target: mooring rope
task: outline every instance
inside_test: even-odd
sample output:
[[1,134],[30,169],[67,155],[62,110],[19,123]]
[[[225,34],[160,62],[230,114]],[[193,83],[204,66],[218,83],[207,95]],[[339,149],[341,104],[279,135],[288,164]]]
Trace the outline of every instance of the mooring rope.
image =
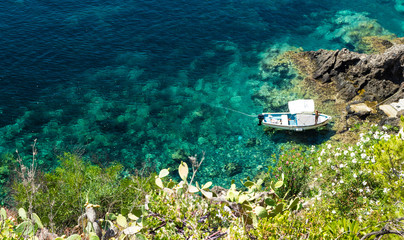
[[256,118],[259,116],[257,115],[252,115],[236,110],[226,107],[218,106],[216,106],[214,107],[221,108],[231,111],[242,114],[243,115],[250,117]]

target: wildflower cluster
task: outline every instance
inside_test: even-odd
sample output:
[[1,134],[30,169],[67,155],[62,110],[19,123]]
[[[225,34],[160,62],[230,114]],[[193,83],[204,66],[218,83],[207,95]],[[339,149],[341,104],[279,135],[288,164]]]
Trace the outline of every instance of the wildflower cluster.
[[[380,174],[388,175],[387,171],[391,172],[392,166],[385,166],[386,171],[381,170],[380,164],[387,161],[382,156],[387,157],[386,149],[394,150],[385,146],[393,144],[396,148],[404,150],[404,146],[403,142],[396,142],[401,137],[387,133],[387,128],[380,129],[376,126],[372,126],[368,132],[360,134],[360,138],[355,144],[349,145],[335,144],[327,143],[317,148],[312,148],[312,154],[315,170],[312,175],[313,189],[316,193],[315,199],[318,201],[323,199],[338,208],[336,212],[342,215],[349,215],[356,218],[360,221],[374,214],[379,214],[383,211],[382,206],[391,190],[391,186],[385,182],[381,181]],[[397,184],[403,183],[401,180],[396,180]],[[400,169],[399,173],[404,173]]]
[[[30,234],[53,226],[54,222],[64,226],[75,225],[80,206],[74,200],[83,198],[83,194],[92,201],[100,202],[97,212],[106,217],[99,220],[105,234],[114,230],[122,239],[126,237],[164,239],[168,236],[172,239],[215,239],[221,237],[228,239],[364,239],[370,233],[381,231],[381,223],[395,223],[394,227],[404,233],[404,205],[401,201],[404,197],[404,133],[394,133],[388,128],[374,126],[360,134],[357,142],[350,144],[327,142],[317,147],[291,147],[283,150],[280,156],[272,156],[268,175],[255,181],[243,181],[243,189],[238,189],[233,181],[230,189],[219,187],[210,190],[211,181],[203,185],[193,184],[194,176],[201,163],[193,157],[189,159],[192,165],[192,176],[187,177],[191,169],[183,161],[178,168],[178,173],[182,181],[178,183],[169,178],[169,168],[147,177],[135,176],[120,178],[121,169],[118,165],[103,169],[87,164],[78,156],[66,154],[61,159],[61,166],[53,173],[42,174],[46,179],[46,191],[37,191],[37,199],[54,199],[53,203],[42,201],[35,202],[35,212],[29,216],[23,211],[18,211],[20,218],[11,218],[4,208],[0,213],[0,235],[12,238],[24,238],[28,229]],[[21,183],[16,183],[14,198],[22,206],[28,206]],[[91,228],[98,221],[90,221],[87,215],[89,227],[77,230],[91,239],[104,239],[97,237]],[[48,215],[53,209],[53,204],[62,205],[60,215]],[[69,183],[81,183],[86,192],[73,192],[79,188]],[[111,202],[106,212],[106,205],[109,200],[120,201],[119,205]],[[69,239],[80,239],[79,234],[72,234]],[[39,217],[43,218],[43,223],[39,221]],[[28,224],[34,228],[25,228]],[[262,188],[264,182],[267,188]],[[51,230],[56,233],[59,229]]]

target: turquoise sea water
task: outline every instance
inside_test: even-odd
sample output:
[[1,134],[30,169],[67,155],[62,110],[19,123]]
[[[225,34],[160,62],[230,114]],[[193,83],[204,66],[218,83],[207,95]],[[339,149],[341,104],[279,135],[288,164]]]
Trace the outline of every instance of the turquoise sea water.
[[318,144],[330,137],[331,132],[294,134],[279,132],[267,135],[257,124],[257,120],[230,110],[229,108],[253,115],[265,111],[285,110],[287,101],[297,98],[296,93],[288,91],[290,82],[296,75],[292,69],[278,68],[262,69],[261,61],[269,61],[283,51],[296,47],[307,50],[348,48],[354,50],[357,43],[355,31],[366,31],[370,34],[395,34],[403,37],[404,3],[400,0],[315,1],[269,0],[156,1],[112,0],[107,1],[5,0],[0,2],[0,153],[12,152],[16,149],[27,154],[34,139],[38,139],[40,166],[49,170],[57,164],[56,156],[64,151],[78,152],[94,162],[106,165],[112,162],[122,163],[130,172],[146,166],[158,169],[169,167],[175,168],[186,156],[205,153],[205,160],[200,171],[203,180],[211,179],[217,184],[228,185],[230,180],[253,176],[266,168],[268,156],[278,153],[280,147],[290,141],[306,144]]

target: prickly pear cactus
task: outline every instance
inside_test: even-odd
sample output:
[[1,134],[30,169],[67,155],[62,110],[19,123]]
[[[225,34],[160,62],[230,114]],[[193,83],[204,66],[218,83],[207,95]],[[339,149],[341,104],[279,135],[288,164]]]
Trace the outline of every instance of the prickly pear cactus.
[[226,197],[228,201],[237,203],[241,207],[240,214],[244,216],[247,224],[252,224],[256,225],[259,218],[269,218],[274,217],[279,214],[283,214],[285,211],[289,211],[297,210],[299,206],[300,199],[298,198],[293,199],[288,203],[283,199],[276,194],[275,189],[282,187],[283,185],[284,176],[282,174],[282,180],[275,182],[271,182],[270,187],[270,191],[263,191],[262,188],[263,180],[259,179],[255,182],[247,181],[242,184],[248,189],[245,191],[238,191],[233,181],[231,187],[228,191]]

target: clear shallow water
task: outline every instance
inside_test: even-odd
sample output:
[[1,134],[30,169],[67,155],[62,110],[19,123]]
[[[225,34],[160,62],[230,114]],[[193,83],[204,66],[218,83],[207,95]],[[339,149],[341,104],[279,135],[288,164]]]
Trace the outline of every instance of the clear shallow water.
[[[364,24],[376,24],[382,33],[393,33],[402,37],[403,14],[395,1],[291,1],[264,1],[260,0],[242,1],[152,1],[100,1],[8,0],[0,2],[0,83],[0,152],[11,152],[17,148],[28,153],[33,139],[38,138],[42,168],[50,169],[55,165],[57,154],[64,151],[79,151],[95,162],[106,164],[115,161],[122,163],[129,171],[139,169],[145,165],[160,168],[177,166],[186,155],[206,153],[201,174],[202,180],[213,179],[215,183],[227,185],[231,178],[238,179],[254,175],[265,168],[267,158],[278,151],[281,145],[291,141],[307,144],[316,144],[330,137],[330,132],[317,134],[305,133],[298,135],[286,133],[266,134],[255,119],[225,109],[229,108],[255,115],[265,109],[257,94],[264,84],[269,92],[265,111],[283,110],[288,99],[296,99],[296,93],[288,91],[290,79],[294,77],[293,71],[285,73],[284,69],[274,68],[263,73],[259,65],[264,56],[273,56],[293,46],[307,50],[347,48],[355,49],[355,42],[351,32]],[[237,168],[230,175],[227,168]]]

